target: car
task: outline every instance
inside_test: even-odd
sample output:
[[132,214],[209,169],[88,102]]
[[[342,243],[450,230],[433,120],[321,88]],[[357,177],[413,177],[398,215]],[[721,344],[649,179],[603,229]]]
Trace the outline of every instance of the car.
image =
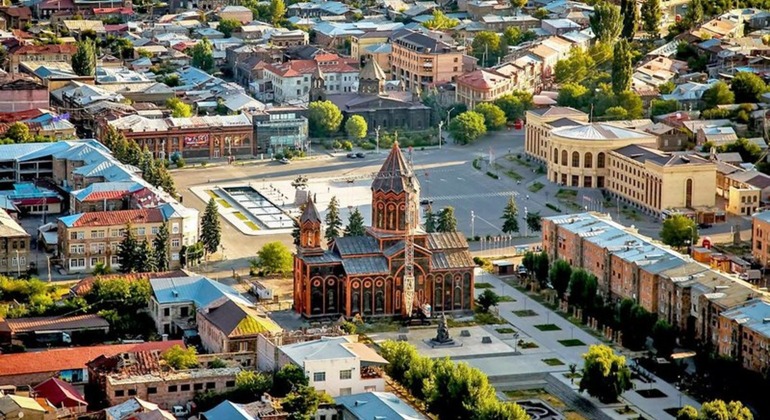
[[357,157],[355,153],[351,152],[346,155],[347,158],[355,159]]
[[420,202],[421,205],[431,205],[433,202],[433,200],[427,199],[422,199]]
[[706,223],[701,223],[697,225],[700,229],[704,229],[711,228],[712,226],[712,224]]
[[365,158],[365,154],[363,152],[359,152],[354,155],[358,158]]
[[172,407],[172,415],[177,418],[184,417],[188,416],[190,412],[188,408],[183,406],[177,405],[176,405]]
[[282,158],[278,161],[282,164],[290,164],[291,162],[290,160],[284,157],[285,158]]
[[522,265],[519,265],[518,270],[518,274],[521,276],[527,275],[528,271],[527,268]]

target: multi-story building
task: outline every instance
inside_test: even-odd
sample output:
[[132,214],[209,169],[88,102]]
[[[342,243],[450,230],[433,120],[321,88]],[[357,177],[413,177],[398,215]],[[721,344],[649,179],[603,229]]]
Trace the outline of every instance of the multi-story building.
[[408,90],[418,90],[425,91],[429,85],[445,82],[455,81],[455,78],[475,68],[475,58],[466,59],[463,48],[443,42],[421,32],[406,30],[394,35],[391,41],[392,46],[391,59],[391,76],[396,80],[402,81]]
[[[386,44],[393,31],[369,31],[371,32],[366,32],[356,35],[350,36],[351,46],[351,57],[357,59],[359,63],[363,63],[366,56],[371,55],[368,51],[368,47]],[[383,67],[383,69],[387,68],[390,71],[390,66]]]
[[473,109],[478,103],[491,102],[502,96],[510,93],[514,88],[514,82],[508,77],[495,71],[494,69],[481,69],[456,77],[456,102],[465,104],[469,109]]
[[23,45],[13,48],[9,51],[9,67],[10,73],[20,73],[20,62],[55,62],[70,63],[72,57],[78,48],[73,44],[50,44],[48,45]]
[[764,266],[770,266],[770,211],[763,211],[752,216],[752,255],[756,261]]
[[525,139],[525,151],[530,157],[545,164],[550,154],[550,134],[553,129],[565,126],[575,126],[583,123],[587,123],[589,119],[589,115],[576,109],[568,107],[551,107],[526,111]]
[[49,90],[42,84],[33,79],[23,78],[8,78],[0,80],[0,112],[4,113],[17,112],[36,109],[49,109]]
[[146,147],[157,157],[168,157],[175,154],[180,154],[185,158],[220,158],[230,156],[251,156],[256,154],[252,122],[249,116],[245,114],[238,115],[153,119],[138,115],[131,115],[110,121],[104,121],[98,128],[100,138],[105,134],[107,125],[112,126],[126,136],[128,140],[137,142],[140,148]]
[[306,102],[320,99],[316,97],[310,98],[311,89],[314,80],[322,80],[322,94],[330,94],[354,92],[358,79],[359,70],[352,66],[343,58],[335,54],[319,54],[310,60],[293,60],[280,64],[273,63],[265,65],[264,70],[265,81],[271,82],[275,101],[280,103],[293,102]]
[[276,153],[286,148],[306,150],[308,146],[308,121],[305,115],[307,110],[303,107],[271,107],[251,115],[254,126],[254,137],[257,141],[257,150],[261,153]]
[[717,351],[722,356],[740,362],[743,368],[757,372],[766,372],[770,364],[770,303],[760,299],[754,299],[741,306],[724,312],[719,316],[718,343]]
[[26,273],[28,267],[30,243],[30,235],[4,210],[0,208],[0,273],[9,274],[11,273],[18,274]]
[[294,30],[275,31],[270,34],[270,43],[275,46],[280,47],[291,47],[305,45],[309,44],[309,36],[307,32],[298,29]]
[[135,234],[140,242],[146,239],[151,243],[163,223],[167,224],[169,235],[169,262],[172,269],[180,266],[180,252],[183,246],[191,245],[197,242],[198,228],[198,210],[186,208],[178,204],[164,204],[159,207],[143,209],[81,213],[60,218],[58,222],[58,251],[64,265],[70,272],[89,272],[100,264],[115,270],[119,268],[118,248],[124,237],[127,224],[130,223]]

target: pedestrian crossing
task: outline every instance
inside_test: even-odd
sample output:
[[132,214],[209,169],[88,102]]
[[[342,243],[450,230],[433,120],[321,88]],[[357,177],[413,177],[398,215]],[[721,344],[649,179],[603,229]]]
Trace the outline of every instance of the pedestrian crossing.
[[420,197],[424,200],[442,201],[470,199],[484,198],[503,197],[518,196],[521,194],[516,191],[501,191],[499,192],[491,192],[470,194],[454,195],[447,195],[425,196]]

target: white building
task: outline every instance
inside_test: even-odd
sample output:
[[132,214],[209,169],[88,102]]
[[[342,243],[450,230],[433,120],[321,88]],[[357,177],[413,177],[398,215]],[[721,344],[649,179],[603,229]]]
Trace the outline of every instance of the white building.
[[381,368],[387,361],[365,344],[357,342],[356,336],[343,336],[333,338],[325,337],[318,340],[298,343],[279,347],[278,362],[279,368],[287,364],[292,363],[304,369],[306,375],[309,379],[309,385],[334,397],[369,392],[379,392],[384,391],[385,383]]
[[358,84],[358,76],[359,70],[353,67],[337,54],[320,54],[311,60],[294,60],[279,64],[269,64],[265,66],[264,71],[265,82],[272,82],[274,96],[274,100],[279,103],[298,102],[309,102],[309,95],[314,75],[322,77],[323,81],[324,92],[328,94],[354,93]]

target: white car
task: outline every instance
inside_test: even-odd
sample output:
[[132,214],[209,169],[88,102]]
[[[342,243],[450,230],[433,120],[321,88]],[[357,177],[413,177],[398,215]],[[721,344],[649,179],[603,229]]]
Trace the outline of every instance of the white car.
[[185,417],[189,415],[189,410],[185,407],[178,405],[176,405],[172,407],[171,413],[176,417]]

